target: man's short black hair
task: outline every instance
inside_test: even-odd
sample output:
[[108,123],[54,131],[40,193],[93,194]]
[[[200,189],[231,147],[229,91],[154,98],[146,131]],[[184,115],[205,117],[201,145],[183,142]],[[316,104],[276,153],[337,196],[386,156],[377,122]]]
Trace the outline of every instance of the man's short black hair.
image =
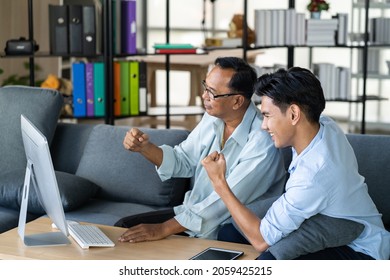
[[322,87],[320,82],[314,74],[310,70],[298,67],[293,67],[287,70],[280,69],[273,73],[263,75],[259,77],[255,86],[255,93],[260,96],[267,96],[272,99],[274,104],[279,107],[282,112],[285,112],[289,105],[294,104],[298,105],[305,114],[308,120],[312,122],[318,122],[321,114],[325,108],[325,100]]
[[257,74],[253,67],[248,64],[244,59],[236,57],[218,57],[215,61],[215,65],[223,69],[234,69],[235,73],[227,86],[234,92],[239,93],[248,99],[252,99],[251,98],[254,92],[254,86],[256,82],[257,78]]

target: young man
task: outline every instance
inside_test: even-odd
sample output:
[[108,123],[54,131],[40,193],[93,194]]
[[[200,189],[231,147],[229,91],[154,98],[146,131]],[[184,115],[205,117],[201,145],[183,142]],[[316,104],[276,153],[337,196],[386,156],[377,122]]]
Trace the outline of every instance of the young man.
[[200,122],[184,142],[174,148],[166,145],[158,147],[149,141],[149,137],[137,128],[133,128],[126,134],[123,144],[125,148],[132,152],[138,152],[155,165],[160,178],[164,180],[174,177],[194,177],[193,189],[186,193],[183,204],[176,207],[171,211],[149,213],[135,217],[126,217],[118,221],[116,225],[130,228],[118,239],[122,241],[135,242],[161,239],[173,234],[184,232],[191,236],[203,238],[216,239],[219,227],[231,217],[221,199],[214,191],[206,172],[201,164],[201,160],[214,151],[222,152],[226,155],[227,173],[226,180],[237,197],[244,204],[250,203],[265,196],[280,196],[284,189],[285,175],[281,154],[274,146],[271,139],[267,133],[258,129],[261,125],[261,114],[257,108],[251,100],[254,90],[254,85],[257,78],[254,69],[243,60],[235,57],[216,58],[215,65],[202,83],[204,90],[202,96],[206,112]]
[[202,162],[211,180],[215,190],[222,198],[233,218],[252,245],[260,252],[264,252],[259,259],[275,259],[267,249],[287,237],[301,226],[305,220],[318,214],[355,221],[364,225],[364,230],[358,237],[347,245],[325,249],[299,257],[299,259],[388,259],[390,254],[390,233],[385,230],[379,213],[368,193],[364,179],[358,172],[357,162],[353,150],[342,131],[332,119],[321,115],[325,107],[325,101],[320,82],[309,70],[294,67],[286,71],[282,69],[272,74],[265,74],[258,79],[256,93],[262,97],[261,111],[264,117],[262,128],[270,134],[277,148],[292,146],[293,156],[289,169],[290,176],[286,185],[286,192],[274,202],[264,217],[260,219],[240,202],[230,189],[225,177],[225,158],[223,153],[214,152],[205,158]]

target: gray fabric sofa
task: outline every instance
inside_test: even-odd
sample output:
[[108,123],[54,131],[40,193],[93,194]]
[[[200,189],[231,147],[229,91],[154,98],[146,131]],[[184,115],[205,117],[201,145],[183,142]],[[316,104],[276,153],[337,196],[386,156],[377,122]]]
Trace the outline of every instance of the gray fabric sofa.
[[[58,123],[51,146],[51,155],[61,195],[67,196],[64,208],[68,220],[84,221],[108,225],[113,225],[116,221],[125,216],[156,210],[164,209],[181,203],[185,192],[189,189],[191,181],[189,178],[175,178],[162,182],[157,175],[154,166],[136,153],[131,153],[123,148],[122,141],[128,127],[104,125],[91,125]],[[189,131],[170,129],[151,129],[145,128],[144,131],[149,134],[155,143],[173,145],[177,144],[187,137]],[[17,200],[14,204],[9,207],[0,206],[0,233],[17,226],[19,214]],[[37,206],[36,203],[28,206],[29,220],[36,218],[44,214],[44,210]],[[20,192],[24,174],[24,168],[18,172],[17,183],[12,182],[13,188],[18,187]],[[67,194],[64,188],[72,188],[73,193]],[[34,193],[30,195],[30,200],[37,200]],[[66,179],[63,174],[67,174]]]
[[[80,124],[58,123],[58,118],[63,102],[62,96],[56,91],[38,88],[17,86],[0,87],[0,229],[0,233],[16,227],[18,223],[20,206],[26,165],[26,161],[20,128],[20,115],[23,114],[33,122],[42,132],[46,137],[50,146],[52,159],[65,212],[67,219],[111,225],[124,216],[156,210],[161,210],[181,203],[184,197],[184,193],[191,187],[191,178],[175,178],[162,182],[156,172],[154,166],[137,153],[131,153],[123,148],[122,141],[129,127],[114,126],[101,124],[95,125]],[[154,143],[159,144],[175,145],[184,140],[189,132],[185,130],[171,129],[147,129],[143,130],[148,133]],[[28,221],[46,214],[33,187],[30,191],[28,207]]]
[[[34,120],[46,135],[50,144],[53,163],[63,201],[66,217],[72,220],[83,221],[111,225],[124,216],[168,208],[181,203],[185,193],[191,186],[191,178],[177,178],[161,182],[155,171],[155,167],[136,153],[131,153],[123,149],[122,142],[128,127],[119,126],[57,123],[58,117],[62,102],[60,95],[56,92],[34,88],[22,87],[0,88],[0,181],[0,233],[17,226],[19,215],[20,198],[23,182],[26,162],[20,132],[20,114],[22,113]],[[366,178],[369,192],[381,213],[386,228],[390,230],[390,148],[390,136],[350,134],[347,136],[356,154],[361,174]],[[189,132],[185,130],[165,129],[145,129],[155,144],[176,145],[186,138]],[[29,220],[42,216],[44,212],[32,193],[34,203],[28,206]],[[285,163],[288,167],[291,152],[284,148]],[[43,112],[42,106],[49,106],[51,113]],[[8,153],[12,160],[4,158]],[[46,104],[42,103],[41,99],[47,99]],[[52,131],[48,126],[51,121]]]

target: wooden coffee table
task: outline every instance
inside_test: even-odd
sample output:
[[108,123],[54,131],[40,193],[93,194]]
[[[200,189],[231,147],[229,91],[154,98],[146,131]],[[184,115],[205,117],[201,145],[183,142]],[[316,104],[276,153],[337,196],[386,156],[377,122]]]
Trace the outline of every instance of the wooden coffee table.
[[[20,238],[15,228],[0,235],[0,259],[32,259],[55,260],[76,260],[80,259],[91,260],[161,260],[186,260],[208,247],[217,247],[244,251],[244,255],[240,257],[240,260],[254,260],[259,254],[252,246],[248,245],[186,237],[174,235],[162,240],[137,243],[123,243],[117,241],[118,237],[124,232],[123,228],[109,226],[97,225],[109,238],[115,242],[116,246],[112,248],[99,248],[81,249],[77,243],[70,237],[71,244],[61,246],[39,247],[27,247]],[[40,218],[31,222],[26,225],[26,235],[51,231],[51,221],[47,218]]]

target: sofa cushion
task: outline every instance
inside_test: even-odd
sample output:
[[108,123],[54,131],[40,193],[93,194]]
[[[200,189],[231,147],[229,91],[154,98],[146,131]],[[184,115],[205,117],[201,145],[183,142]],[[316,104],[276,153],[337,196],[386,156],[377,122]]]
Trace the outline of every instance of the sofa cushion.
[[33,122],[42,132],[50,143],[53,137],[55,129],[63,102],[62,96],[59,92],[35,87],[19,86],[7,86],[0,88],[0,125],[1,129],[0,138],[0,175],[13,170],[26,167],[26,160],[21,133],[20,117],[22,113]]
[[94,125],[90,124],[85,124],[77,123],[79,124],[67,123],[58,123],[52,143],[50,147],[51,155],[53,163],[55,170],[61,171],[74,174],[77,170],[85,145],[88,139],[90,133]]
[[[70,211],[76,209],[81,206],[97,193],[98,186],[84,178],[71,174],[59,171],[55,171],[58,186],[63,206],[65,211]],[[18,210],[20,209],[23,191],[25,169],[19,169],[3,174],[0,178],[0,206],[7,207]],[[29,198],[27,211],[31,213],[41,215],[46,213],[40,202],[35,187],[30,186]]]
[[348,134],[347,137],[353,148],[358,162],[359,173],[364,176],[368,187],[368,192],[382,215],[382,219],[387,229],[390,229],[390,171],[390,137],[387,135],[372,135],[352,134]]
[[[102,187],[96,196],[118,202],[129,202],[160,206],[172,206],[177,205],[182,202],[185,193],[188,189],[189,183],[189,179],[185,178],[173,178],[162,182],[155,169],[155,166],[138,153],[129,152],[123,148],[123,140],[129,127],[104,125],[102,124],[94,127],[85,146],[84,152],[79,164],[76,174],[89,180]],[[157,145],[166,144],[172,146],[181,142],[187,137],[189,131],[170,129],[148,129],[146,128],[142,130],[149,135],[152,142]]]

